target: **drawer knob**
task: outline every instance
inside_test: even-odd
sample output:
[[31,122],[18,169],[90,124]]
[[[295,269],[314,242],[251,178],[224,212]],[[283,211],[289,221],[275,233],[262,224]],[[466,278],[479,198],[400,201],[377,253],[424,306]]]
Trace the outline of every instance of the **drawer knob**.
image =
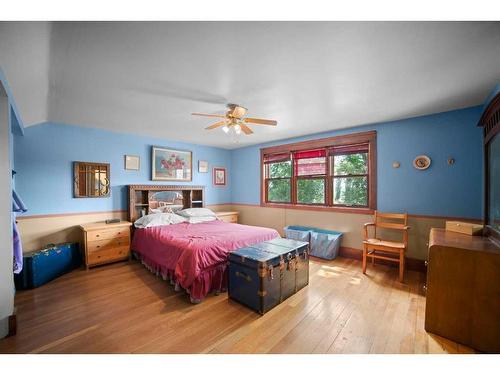
[[425,266],[427,267],[428,265],[428,261],[426,261],[428,260],[424,261]]
[[97,233],[96,237],[100,237],[99,233],[98,235]]

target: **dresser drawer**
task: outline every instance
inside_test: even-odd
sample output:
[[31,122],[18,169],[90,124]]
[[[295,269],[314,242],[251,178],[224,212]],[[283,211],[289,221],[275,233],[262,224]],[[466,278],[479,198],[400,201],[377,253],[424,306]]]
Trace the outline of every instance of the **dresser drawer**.
[[129,246],[130,242],[130,237],[116,237],[118,238],[103,239],[105,240],[89,241],[87,243],[87,250],[89,253],[91,252],[109,249],[119,247]]
[[111,239],[121,237],[130,237],[130,231],[129,227],[123,227],[121,228],[113,228],[104,230],[88,231],[87,234],[87,241],[94,241],[98,240]]
[[113,248],[110,249],[91,252],[88,253],[88,265],[93,265],[103,263],[105,263],[116,260],[120,260],[128,258],[129,254],[129,246],[125,246],[121,247]]

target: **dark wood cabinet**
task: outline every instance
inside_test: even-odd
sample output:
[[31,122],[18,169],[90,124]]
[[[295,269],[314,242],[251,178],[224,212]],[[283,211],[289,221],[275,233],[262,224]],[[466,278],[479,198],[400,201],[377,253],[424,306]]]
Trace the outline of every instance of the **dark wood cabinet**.
[[481,236],[471,236],[459,233],[433,228],[430,233],[427,278],[427,291],[425,321],[425,330],[436,334],[484,352],[500,353],[500,248],[491,239]]

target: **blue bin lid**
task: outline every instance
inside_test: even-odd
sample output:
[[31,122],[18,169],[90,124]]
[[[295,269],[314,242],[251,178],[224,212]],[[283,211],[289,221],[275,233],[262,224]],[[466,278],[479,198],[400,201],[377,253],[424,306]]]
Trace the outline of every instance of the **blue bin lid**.
[[330,230],[315,228],[316,227],[296,226],[291,225],[284,228],[284,230],[290,230],[305,231],[309,231],[315,233],[329,234],[336,235],[341,235],[344,233],[337,231]]
[[300,226],[295,226],[291,225],[293,226],[288,226],[283,229],[288,230],[292,230],[309,231],[316,229],[312,227]]
[[340,232],[331,230],[317,229],[316,228],[312,231],[314,232],[317,233],[326,234],[337,235],[341,235],[344,233]]

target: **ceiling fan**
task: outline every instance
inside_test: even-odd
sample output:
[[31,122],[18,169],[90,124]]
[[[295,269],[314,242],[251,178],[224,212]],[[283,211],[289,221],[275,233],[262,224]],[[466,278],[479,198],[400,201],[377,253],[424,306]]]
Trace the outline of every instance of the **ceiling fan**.
[[223,119],[205,128],[205,129],[210,130],[222,127],[222,129],[226,134],[232,130],[237,134],[244,133],[247,135],[254,133],[247,124],[267,125],[276,126],[278,121],[255,118],[245,117],[247,109],[238,105],[229,103],[231,104],[227,104],[228,110],[224,115],[199,113],[192,113],[192,115],[219,118]]

